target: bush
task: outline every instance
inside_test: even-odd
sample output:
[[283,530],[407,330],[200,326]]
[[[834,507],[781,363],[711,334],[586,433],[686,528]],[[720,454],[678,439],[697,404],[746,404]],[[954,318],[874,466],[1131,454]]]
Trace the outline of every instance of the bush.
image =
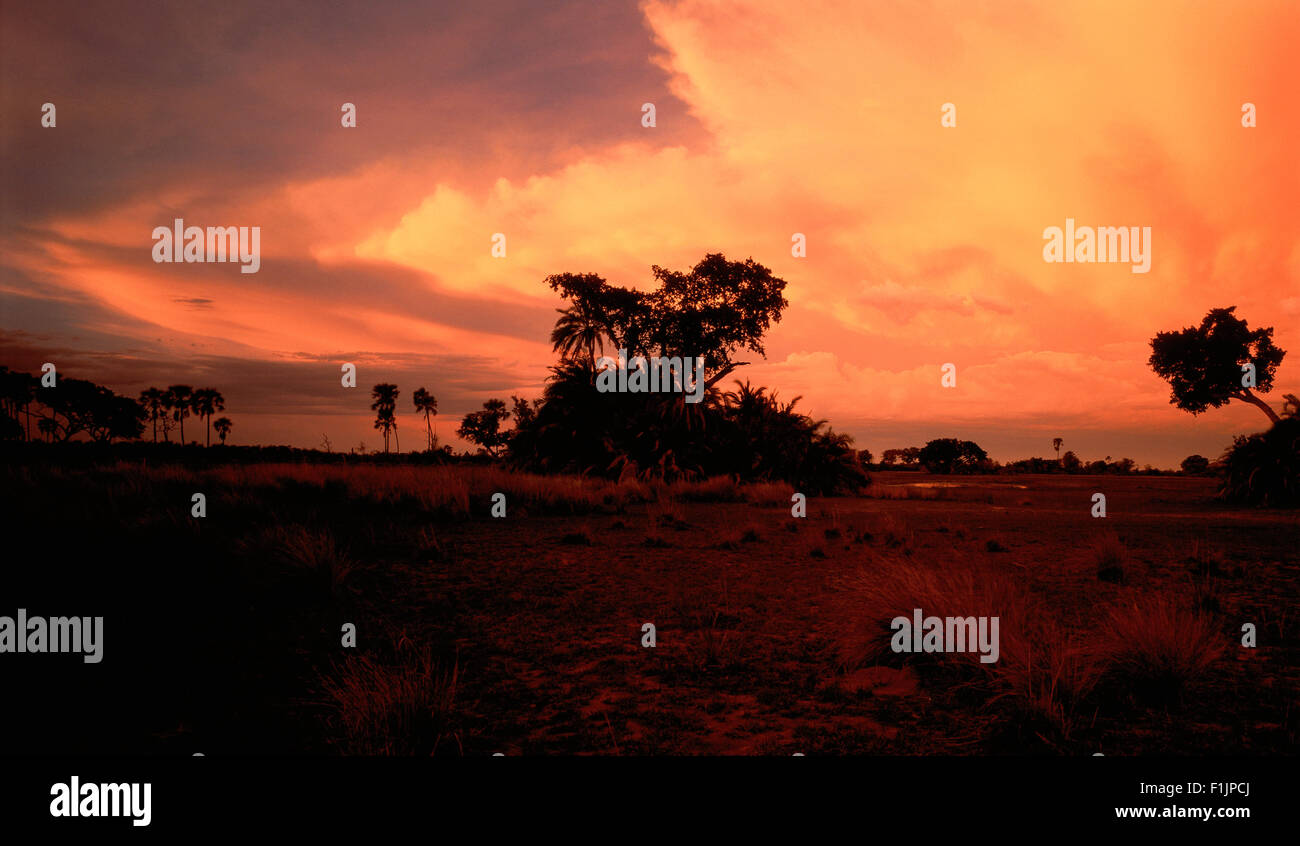
[[1273,507],[1300,507],[1300,417],[1293,416],[1281,419],[1265,432],[1236,438],[1233,445],[1222,458],[1224,477],[1219,496],[1226,502]]

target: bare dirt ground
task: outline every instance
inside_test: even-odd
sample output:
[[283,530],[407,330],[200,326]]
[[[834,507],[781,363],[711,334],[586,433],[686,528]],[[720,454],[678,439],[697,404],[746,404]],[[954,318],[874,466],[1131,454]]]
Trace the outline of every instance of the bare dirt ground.
[[[2,496],[11,556],[0,577],[7,612],[105,614],[105,661],[95,666],[51,656],[10,656],[12,750],[165,754],[727,754],[1295,754],[1300,723],[1300,514],[1224,507],[1212,502],[1213,480],[1192,477],[1054,476],[934,477],[918,473],[876,473],[866,497],[810,499],[806,519],[792,519],[788,492],[775,485],[759,496],[721,484],[708,496],[625,495],[622,488],[477,470],[287,465],[208,470],[123,463],[77,470],[45,465],[7,468]],[[1010,648],[994,670],[906,654],[855,661],[847,645],[887,642],[886,620],[912,609],[863,600],[917,574],[922,584],[998,585],[1004,637],[1027,622],[1034,669],[1016,672]],[[1118,619],[1137,659],[1122,676],[1091,651],[1111,641]],[[510,489],[507,517],[488,516],[490,490]],[[190,497],[207,490],[209,515],[191,518]],[[1091,516],[1094,492],[1107,496],[1107,517]],[[1245,623],[1256,626],[1258,647],[1240,645]],[[356,625],[356,647],[341,645],[341,628]],[[645,623],[656,626],[657,646],[641,646]]]
[[[367,591],[366,611],[436,646],[442,657],[459,662],[456,735],[465,752],[638,754],[945,753],[1239,753],[1296,751],[1300,580],[1300,524],[1295,513],[1226,510],[1209,502],[1210,480],[1175,477],[1060,477],[934,478],[912,473],[875,474],[876,496],[940,496],[944,499],[865,498],[812,500],[806,520],[792,520],[788,507],[729,502],[631,506],[626,514],[477,520],[440,531],[441,560],[394,559],[383,564],[400,593]],[[1103,608],[1170,594],[1202,607],[1223,633],[1226,654],[1176,702],[1150,707],[1115,694],[1099,697],[1068,738],[1045,737],[958,687],[911,666],[848,669],[839,665],[837,643],[852,627],[868,625],[836,599],[842,576],[890,554],[970,562],[1005,571],[1057,610],[1065,627],[1099,625]],[[1092,541],[1113,531],[1126,551],[1123,583],[1099,580]],[[1257,624],[1259,648],[1239,647],[1243,622]],[[1107,518],[1090,516],[1094,492],[1107,495]],[[641,646],[643,623],[657,627],[657,647]]]

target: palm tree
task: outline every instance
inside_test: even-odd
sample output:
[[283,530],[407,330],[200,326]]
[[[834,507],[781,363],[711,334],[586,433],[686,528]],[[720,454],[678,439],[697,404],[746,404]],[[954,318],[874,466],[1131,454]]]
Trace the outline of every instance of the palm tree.
[[224,445],[227,437],[233,427],[232,421],[227,417],[222,417],[212,422],[212,426],[218,433],[221,444]]
[[416,413],[424,413],[426,420],[426,431],[428,442],[428,449],[432,452],[436,447],[436,432],[431,428],[430,416],[436,416],[438,409],[438,403],[436,397],[421,387],[414,392],[413,399]]
[[184,419],[192,414],[193,390],[191,386],[185,385],[171,385],[167,390],[171,400],[171,407],[174,419],[180,423],[180,441],[183,446],[186,442],[184,436]]
[[42,418],[38,420],[38,430],[45,435],[48,441],[52,443],[58,430],[58,425],[55,420],[48,418]]
[[139,401],[148,414],[152,424],[153,434],[153,442],[157,442],[158,426],[158,421],[164,415],[166,407],[166,393],[158,388],[152,387],[140,393]]
[[389,438],[390,432],[396,438],[397,423],[395,415],[396,402],[399,395],[398,387],[394,384],[382,383],[374,386],[372,393],[373,402],[370,408],[377,413],[374,428],[381,430],[384,436],[385,448],[385,453],[389,452]]
[[220,392],[211,388],[197,389],[193,394],[191,402],[195,414],[207,420],[208,426],[206,441],[206,445],[210,447],[211,419],[214,414],[224,410],[224,398]]
[[1053,439],[1053,445],[1056,452],[1058,456],[1058,464],[1060,461],[1060,450],[1063,443],[1063,439],[1059,437]]
[[584,353],[587,361],[593,361],[597,350],[604,351],[606,340],[613,342],[613,337],[607,322],[589,306],[580,301],[564,309],[557,309],[561,316],[557,321],[551,335],[554,351],[560,354],[562,359],[576,359],[579,353]]

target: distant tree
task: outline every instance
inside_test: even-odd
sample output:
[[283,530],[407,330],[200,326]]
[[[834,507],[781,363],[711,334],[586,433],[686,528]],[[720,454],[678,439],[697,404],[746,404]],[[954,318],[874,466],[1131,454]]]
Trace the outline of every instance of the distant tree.
[[184,419],[191,415],[192,411],[193,393],[192,387],[187,385],[171,385],[167,390],[171,403],[172,413],[180,428],[180,441],[182,445],[186,444],[184,433]]
[[1252,365],[1254,370],[1254,387],[1263,394],[1272,390],[1275,373],[1286,352],[1274,345],[1272,327],[1250,330],[1245,321],[1234,316],[1235,307],[1212,309],[1198,327],[1191,327],[1175,332],[1160,332],[1150,342],[1153,352],[1148,362],[1155,372],[1170,383],[1172,389],[1170,402],[1194,415],[1236,400],[1256,405],[1274,424],[1280,418],[1265,401],[1253,393],[1245,378],[1244,365]]
[[372,401],[371,409],[377,413],[374,428],[382,432],[384,439],[384,450],[387,455],[389,451],[389,442],[390,434],[396,439],[397,424],[395,413],[397,399],[400,393],[397,385],[389,383],[382,383],[374,386],[372,390]]
[[930,440],[919,452],[919,460],[930,472],[945,474],[956,472],[973,472],[989,459],[984,450],[973,442],[950,438]]
[[148,419],[152,424],[152,442],[157,442],[159,421],[165,414],[167,410],[166,401],[166,392],[155,387],[151,387],[139,393],[139,401],[144,409]]
[[1187,456],[1181,463],[1181,468],[1184,473],[1188,475],[1198,475],[1205,474],[1208,470],[1210,464],[1209,459],[1198,454]]
[[1109,466],[1114,472],[1122,474],[1128,474],[1132,472],[1137,464],[1132,458],[1123,458],[1113,463]]
[[1076,473],[1080,471],[1082,467],[1082,462],[1073,451],[1068,451],[1060,458],[1061,465],[1067,473]]
[[233,428],[233,422],[227,417],[221,417],[212,422],[212,428],[216,430],[221,444],[224,445],[227,437]]
[[115,439],[138,439],[143,432],[145,415],[144,409],[135,399],[116,395],[106,388],[101,388],[93,408],[89,414],[86,430],[89,437],[96,442],[107,443]]
[[504,401],[494,398],[485,401],[482,410],[469,413],[463,419],[456,433],[462,438],[479,446],[490,456],[497,457],[502,449],[509,441],[510,433],[501,431],[501,425],[508,419],[510,414]]
[[[9,428],[9,437],[31,439],[31,404],[34,400],[39,382],[36,378],[25,372],[11,371],[6,367],[0,366],[0,414],[13,420],[18,429]],[[25,431],[19,420],[20,411],[25,418]]]
[[430,421],[431,416],[436,416],[438,409],[438,402],[435,396],[431,394],[422,387],[415,390],[413,400],[416,412],[424,415],[426,423],[427,449],[431,451],[436,449],[437,442],[436,433],[433,428]]
[[1053,438],[1053,446],[1057,454],[1058,462],[1059,463],[1061,457],[1060,454],[1060,450],[1063,443],[1063,439],[1059,437]]
[[46,437],[46,440],[52,443],[58,433],[59,427],[55,420],[48,418],[40,418],[37,425],[39,432]]
[[107,442],[115,438],[126,439],[137,438],[143,431],[144,409],[136,400],[116,395],[109,389],[86,380],[62,377],[56,386],[40,389],[39,398],[44,410],[40,413],[43,419],[50,421],[42,430],[54,440],[66,441],[83,432],[94,441]]
[[170,390],[163,390],[161,401],[161,413],[158,422],[164,438],[164,442],[170,443],[170,432],[177,426],[177,419],[175,413],[176,401]]
[[869,466],[873,460],[873,455],[869,450],[864,449],[859,451],[858,452],[858,458],[861,464],[865,467]]
[[214,388],[203,388],[195,391],[191,399],[191,407],[195,415],[206,420],[208,424],[205,445],[210,446],[211,424],[211,419],[214,414],[224,410],[224,396]]

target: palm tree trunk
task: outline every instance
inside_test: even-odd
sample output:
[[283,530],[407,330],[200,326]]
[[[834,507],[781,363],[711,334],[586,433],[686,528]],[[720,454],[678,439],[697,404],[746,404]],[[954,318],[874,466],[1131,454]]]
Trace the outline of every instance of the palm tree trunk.
[[205,447],[210,447],[211,418],[211,413],[205,416],[207,424],[207,431]]

